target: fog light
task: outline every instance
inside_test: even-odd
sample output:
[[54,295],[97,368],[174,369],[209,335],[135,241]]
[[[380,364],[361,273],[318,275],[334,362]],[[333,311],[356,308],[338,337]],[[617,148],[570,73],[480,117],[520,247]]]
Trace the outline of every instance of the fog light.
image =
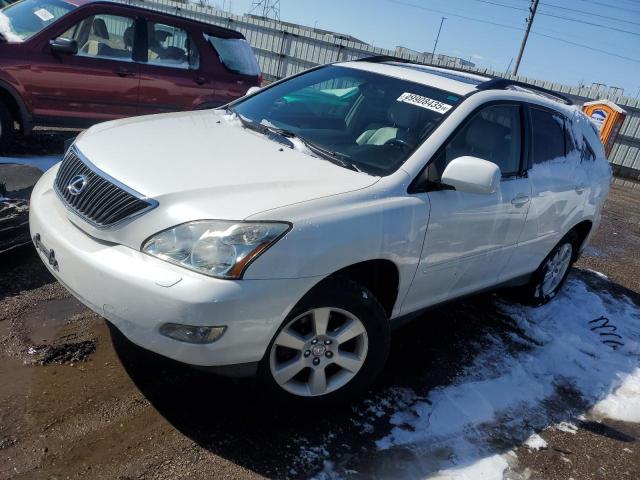
[[176,340],[196,344],[204,344],[214,342],[220,338],[226,330],[226,326],[193,326],[170,323],[165,323],[160,328],[160,333],[163,335]]

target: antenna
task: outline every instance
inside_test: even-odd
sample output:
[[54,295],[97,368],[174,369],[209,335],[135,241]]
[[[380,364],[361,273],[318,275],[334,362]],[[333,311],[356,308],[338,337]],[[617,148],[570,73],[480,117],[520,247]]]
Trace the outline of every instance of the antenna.
[[249,13],[255,13],[262,16],[266,18],[270,18],[279,21],[280,19],[280,0],[253,0],[251,8]]

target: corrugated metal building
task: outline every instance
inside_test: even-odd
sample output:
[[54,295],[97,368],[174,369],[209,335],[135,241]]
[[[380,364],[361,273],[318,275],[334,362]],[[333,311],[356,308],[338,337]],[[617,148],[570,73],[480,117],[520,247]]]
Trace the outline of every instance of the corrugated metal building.
[[[318,64],[355,59],[375,55],[390,55],[422,63],[466,69],[473,72],[504,76],[501,72],[476,68],[472,63],[456,57],[437,55],[432,59],[430,53],[422,53],[401,47],[392,50],[375,47],[351,36],[314,28],[247,15],[241,16],[214,8],[165,0],[144,1],[140,0],[120,0],[121,2],[176,14],[241,31],[253,47],[266,80],[273,80],[297,73]],[[528,83],[569,95],[578,105],[591,100],[606,98],[623,107],[628,114],[617,141],[610,155],[610,161],[619,175],[640,180],[640,100],[622,96],[619,89],[607,89],[600,86],[572,86],[520,76],[507,75],[512,79]]]

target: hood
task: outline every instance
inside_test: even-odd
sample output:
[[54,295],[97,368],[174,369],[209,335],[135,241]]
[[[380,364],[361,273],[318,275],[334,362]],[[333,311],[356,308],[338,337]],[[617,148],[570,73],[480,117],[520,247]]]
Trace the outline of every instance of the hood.
[[165,210],[174,222],[208,218],[241,220],[260,212],[296,203],[364,188],[376,182],[380,178],[349,170],[274,141],[258,133],[245,129],[223,111],[208,111],[155,115],[108,122],[94,126],[77,140],[76,147],[88,160],[101,170],[136,191],[159,202],[158,210]]

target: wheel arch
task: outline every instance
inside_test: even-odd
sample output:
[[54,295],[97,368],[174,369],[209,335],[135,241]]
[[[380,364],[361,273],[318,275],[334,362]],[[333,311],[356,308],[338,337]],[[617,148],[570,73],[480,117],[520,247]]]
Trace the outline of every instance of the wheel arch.
[[593,221],[590,219],[585,219],[573,226],[569,231],[574,231],[578,236],[580,244],[578,250],[581,251],[585,244],[585,243],[593,229]]
[[342,268],[328,275],[323,281],[333,278],[344,278],[352,280],[360,284],[370,290],[383,307],[388,317],[390,318],[398,297],[400,278],[400,273],[398,267],[393,261],[386,259],[372,259],[359,262]]
[[31,131],[32,125],[31,116],[22,99],[18,92],[11,85],[0,79],[0,99],[9,109],[14,119],[19,122],[23,133],[27,134]]

